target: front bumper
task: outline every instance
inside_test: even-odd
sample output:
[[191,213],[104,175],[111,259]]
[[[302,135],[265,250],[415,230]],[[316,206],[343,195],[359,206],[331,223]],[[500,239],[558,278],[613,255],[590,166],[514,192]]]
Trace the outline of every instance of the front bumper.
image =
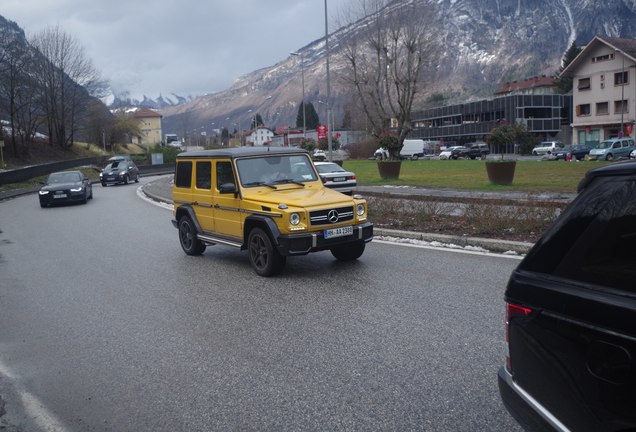
[[277,239],[277,248],[279,253],[284,256],[303,255],[313,252],[327,250],[331,248],[359,242],[367,243],[371,241],[373,237],[373,224],[367,221],[366,223],[353,226],[353,234],[348,236],[338,237],[330,239],[325,239],[323,231],[319,231],[308,233],[285,235],[280,235]]

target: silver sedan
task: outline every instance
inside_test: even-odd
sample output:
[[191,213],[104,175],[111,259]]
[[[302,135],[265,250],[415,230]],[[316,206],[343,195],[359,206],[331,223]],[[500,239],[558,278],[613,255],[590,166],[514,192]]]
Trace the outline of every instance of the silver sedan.
[[354,173],[346,170],[336,163],[330,162],[314,162],[319,175],[325,186],[332,189],[348,195],[352,195],[354,190],[357,185],[356,177]]

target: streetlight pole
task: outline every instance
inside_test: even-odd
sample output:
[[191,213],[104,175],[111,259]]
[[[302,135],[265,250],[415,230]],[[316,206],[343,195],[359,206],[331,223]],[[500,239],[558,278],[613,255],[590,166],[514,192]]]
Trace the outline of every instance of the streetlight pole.
[[333,161],[332,152],[332,142],[330,120],[331,116],[330,99],[330,80],[329,57],[328,16],[327,11],[327,0],[324,0],[325,24],[325,41],[326,63],[327,98],[327,129],[328,151],[328,159],[330,162]]
[[624,120],[625,102],[624,98],[625,78],[625,53],[619,50],[620,54],[621,52],[622,59],[621,90],[621,130],[620,137],[622,138],[624,135]]
[[304,58],[302,52],[290,52],[290,55],[295,56],[300,56],[301,69],[302,91],[302,96],[303,116],[303,139],[306,139],[306,118],[305,93],[304,70]]

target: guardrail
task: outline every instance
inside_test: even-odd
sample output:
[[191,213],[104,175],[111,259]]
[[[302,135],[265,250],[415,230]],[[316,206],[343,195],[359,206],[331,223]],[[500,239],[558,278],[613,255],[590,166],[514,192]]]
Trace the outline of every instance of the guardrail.
[[[90,165],[105,166],[108,157],[93,157],[89,158],[75,159],[32,166],[0,172],[0,186],[7,184],[23,182],[33,178],[50,174],[52,172],[64,170]],[[149,175],[168,174],[174,172],[174,163],[169,164],[151,165],[138,165],[141,175]]]

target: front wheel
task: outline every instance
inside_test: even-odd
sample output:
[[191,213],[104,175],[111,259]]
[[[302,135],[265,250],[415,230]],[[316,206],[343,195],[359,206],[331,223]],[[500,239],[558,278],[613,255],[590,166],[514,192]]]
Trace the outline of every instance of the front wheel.
[[194,224],[188,216],[184,216],[179,221],[179,239],[182,248],[187,255],[193,256],[202,254],[206,250],[206,245],[197,238]]
[[607,160],[605,161],[613,161],[614,157],[613,154],[609,153],[610,154],[607,154],[605,159]]
[[330,250],[333,256],[337,259],[341,261],[350,261],[358,259],[363,253],[365,249],[365,242],[357,242],[359,243],[349,244],[342,246],[331,248]]
[[123,180],[123,184],[126,185],[129,183],[129,176],[127,175],[125,175]]
[[286,262],[286,257],[279,254],[272,243],[271,239],[265,231],[260,228],[253,228],[249,234],[248,243],[248,251],[251,264],[258,275],[263,276],[272,276],[281,272]]

